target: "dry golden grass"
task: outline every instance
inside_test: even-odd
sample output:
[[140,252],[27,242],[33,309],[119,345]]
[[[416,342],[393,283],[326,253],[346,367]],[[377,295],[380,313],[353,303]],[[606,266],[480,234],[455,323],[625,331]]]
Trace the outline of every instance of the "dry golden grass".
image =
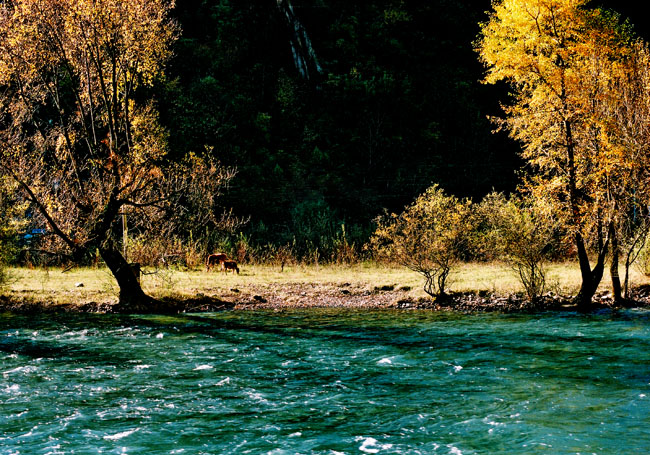
[[[243,291],[273,286],[310,283],[337,286],[349,284],[370,290],[384,286],[392,286],[396,289],[407,288],[409,297],[416,298],[427,296],[422,289],[423,281],[420,275],[401,267],[391,267],[373,263],[363,263],[350,266],[327,265],[323,266],[290,266],[281,271],[279,267],[255,265],[242,265],[240,275],[194,270],[187,271],[170,269],[152,270],[143,269],[142,284],[145,292],[157,297],[189,297],[201,294],[218,297],[235,289]],[[107,302],[116,300],[118,292],[117,283],[106,268],[78,268],[65,272],[58,268],[43,269],[9,268],[10,281],[4,292],[15,298],[24,298],[56,304],[87,302]],[[506,294],[523,291],[515,273],[507,266],[500,263],[470,263],[461,265],[451,277],[451,291],[485,290],[499,294]],[[575,294],[580,287],[580,273],[576,263],[556,263],[548,266],[548,282],[550,290],[566,295]],[[648,278],[634,270],[631,281],[633,285],[650,283]],[[607,272],[599,290],[607,290],[611,284]]]

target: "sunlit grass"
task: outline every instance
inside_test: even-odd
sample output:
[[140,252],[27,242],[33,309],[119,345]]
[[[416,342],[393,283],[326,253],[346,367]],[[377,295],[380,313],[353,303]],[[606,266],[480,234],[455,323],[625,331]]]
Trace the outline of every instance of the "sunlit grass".
[[[515,270],[511,267],[502,263],[495,262],[491,263],[468,263],[461,266],[456,274],[452,275],[452,289],[458,291],[485,290],[499,294],[506,294],[518,292],[523,292],[523,287]],[[564,295],[575,295],[579,290],[581,282],[581,276],[578,264],[573,262],[560,262],[546,265],[547,276],[546,281],[547,290]],[[633,286],[650,282],[648,278],[632,268],[630,281]],[[599,287],[599,291],[606,291],[612,286],[608,268]],[[622,280],[625,271],[621,268],[620,272]]]
[[29,298],[37,301],[50,302],[56,304],[84,301],[108,301],[116,299],[118,289],[114,278],[106,268],[76,268],[64,273],[61,268],[8,268],[9,280],[4,292],[16,297]]
[[[423,281],[421,276],[403,267],[382,265],[374,263],[362,263],[349,266],[328,265],[288,266],[282,270],[278,267],[265,265],[242,265],[240,275],[218,272],[208,272],[204,270],[144,269],[142,284],[145,292],[157,297],[209,295],[218,297],[235,289],[243,291],[273,286],[310,283],[324,285],[341,286],[347,284],[370,291],[381,286],[391,286],[395,289],[407,289],[410,297],[417,298],[427,296],[422,289]],[[106,268],[76,268],[64,273],[60,268],[9,268],[10,280],[4,292],[13,296],[58,304],[90,301],[105,302],[117,300],[118,290],[115,280]],[[450,278],[451,291],[486,291],[504,295],[523,291],[522,287],[514,271],[503,263],[463,263]],[[548,264],[548,290],[565,295],[576,294],[580,286],[580,273],[577,264],[568,262]],[[636,285],[648,283],[650,279],[633,269],[631,283]],[[609,273],[606,273],[599,290],[604,291],[610,288]]]

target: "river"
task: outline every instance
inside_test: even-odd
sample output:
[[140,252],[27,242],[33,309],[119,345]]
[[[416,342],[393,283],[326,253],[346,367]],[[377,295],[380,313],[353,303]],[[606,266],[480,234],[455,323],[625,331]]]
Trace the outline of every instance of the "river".
[[0,455],[19,454],[386,454],[650,454],[650,311],[637,310],[589,315],[554,313],[519,315],[381,311],[297,310],[281,312],[265,311],[163,316],[68,315],[30,316],[0,315]]

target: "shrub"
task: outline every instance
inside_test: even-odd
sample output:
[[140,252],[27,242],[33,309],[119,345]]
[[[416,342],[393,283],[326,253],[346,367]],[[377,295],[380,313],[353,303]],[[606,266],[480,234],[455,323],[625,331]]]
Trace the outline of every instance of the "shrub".
[[425,279],[424,291],[431,296],[440,296],[446,293],[450,273],[460,260],[459,256],[461,251],[465,250],[472,224],[470,213],[471,202],[467,200],[460,200],[453,196],[448,196],[435,184],[419,197],[399,215],[393,214],[382,216],[376,220],[378,226],[370,241],[370,247],[379,258],[400,264],[422,275]]
[[349,241],[346,231],[345,224],[341,224],[341,230],[332,241],[332,245],[331,262],[340,265],[346,265],[358,263],[360,260],[355,244]]
[[541,200],[525,197],[508,199],[501,193],[490,193],[476,208],[475,213],[480,223],[489,229],[482,234],[483,250],[491,251],[494,256],[501,258],[511,265],[524,287],[529,299],[533,300],[544,294],[546,287],[546,272],[544,264],[553,250],[561,224],[550,205]]
[[190,269],[200,268],[204,265],[207,254],[204,243],[200,240],[194,240],[190,235],[190,239],[183,239],[176,237],[153,236],[146,234],[129,237],[126,257],[129,262],[136,262],[144,266],[154,267],[158,268],[172,266],[184,266]]

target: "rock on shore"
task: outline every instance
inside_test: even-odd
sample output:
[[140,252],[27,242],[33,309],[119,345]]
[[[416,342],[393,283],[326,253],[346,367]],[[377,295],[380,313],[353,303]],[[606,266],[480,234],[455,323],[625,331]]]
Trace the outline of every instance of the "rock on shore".
[[[144,312],[154,313],[210,312],[228,310],[239,310],[309,308],[383,309],[476,312],[496,311],[503,312],[575,311],[569,297],[548,293],[532,303],[521,294],[499,295],[485,291],[456,293],[438,299],[428,298],[413,299],[409,294],[410,289],[391,286],[383,286],[372,289],[356,284],[316,283],[283,283],[252,286],[242,289],[233,289],[214,295],[197,294],[193,297],[160,299]],[[63,312],[114,313],[129,312],[119,307],[116,302],[84,302],[72,304],[58,304],[25,300],[13,300],[5,296],[0,298],[0,312],[26,313]],[[628,306],[650,307],[650,285],[634,289],[633,299]],[[594,309],[614,307],[610,294],[602,293],[594,297]]]

